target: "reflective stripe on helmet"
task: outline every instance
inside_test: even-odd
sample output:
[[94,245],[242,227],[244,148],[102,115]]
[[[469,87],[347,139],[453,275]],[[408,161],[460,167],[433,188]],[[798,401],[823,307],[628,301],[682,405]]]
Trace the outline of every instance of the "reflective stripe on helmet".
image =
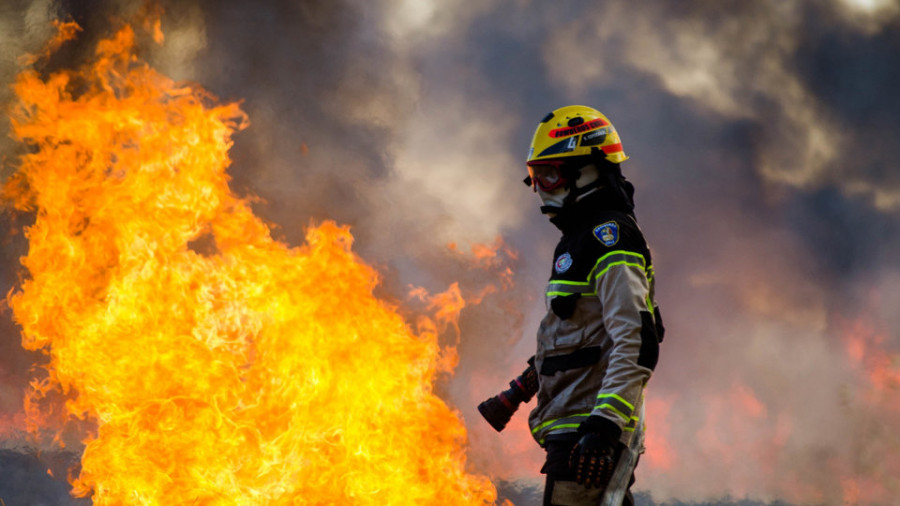
[[623,151],[623,148],[621,143],[615,143],[617,144],[613,144],[601,147],[602,151],[606,154],[614,153]]
[[590,131],[610,124],[602,118],[595,118],[595,119],[570,127],[562,127],[551,130],[548,134],[550,137],[557,138],[566,137]]

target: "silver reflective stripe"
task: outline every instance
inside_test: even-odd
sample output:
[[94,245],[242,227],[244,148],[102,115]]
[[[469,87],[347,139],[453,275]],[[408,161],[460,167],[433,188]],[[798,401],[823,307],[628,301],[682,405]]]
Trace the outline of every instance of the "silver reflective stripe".
[[617,250],[608,253],[599,259],[588,276],[588,280],[598,279],[604,275],[612,266],[619,265],[629,265],[637,267],[642,270],[646,270],[646,262],[643,256],[638,253],[621,250]]
[[597,404],[594,409],[597,410],[607,409],[613,412],[622,418],[626,423],[630,421],[634,410],[634,406],[618,395],[611,393],[600,393],[597,398]]
[[532,431],[533,436],[538,440],[539,444],[543,445],[545,440],[546,436],[553,432],[560,431],[567,429],[576,429],[586,417],[590,416],[590,413],[584,413],[580,414],[576,414],[547,421],[533,428]]
[[600,278],[612,267],[616,265],[630,265],[646,271],[646,263],[644,257],[638,253],[622,250],[615,250],[601,257],[589,273],[586,281],[551,280],[546,293],[547,297],[563,296],[575,294],[590,296],[596,296],[594,280]]
[[593,290],[589,282],[566,281],[558,280],[551,280],[547,290],[547,296],[551,297],[560,295],[583,294],[591,294]]

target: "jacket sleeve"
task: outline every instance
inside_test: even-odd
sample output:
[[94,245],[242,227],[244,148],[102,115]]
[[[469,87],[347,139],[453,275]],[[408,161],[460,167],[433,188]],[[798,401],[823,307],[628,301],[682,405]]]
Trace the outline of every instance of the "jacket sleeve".
[[602,320],[612,343],[607,370],[591,414],[601,416],[614,422],[624,430],[635,423],[638,415],[635,410],[641,399],[644,387],[651,375],[658,357],[659,344],[652,313],[652,303],[644,256],[640,254],[623,250],[610,252],[600,259],[596,272],[595,285],[602,307]]

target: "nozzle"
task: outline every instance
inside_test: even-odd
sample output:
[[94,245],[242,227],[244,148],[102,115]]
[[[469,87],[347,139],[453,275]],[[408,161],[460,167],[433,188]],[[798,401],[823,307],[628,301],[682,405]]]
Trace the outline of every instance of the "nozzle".
[[488,399],[478,405],[478,410],[493,428],[499,432],[502,431],[522,403],[527,403],[538,390],[538,380],[537,373],[534,367],[534,358],[529,360],[529,367],[518,377],[509,383],[510,388],[495,396]]
[[505,427],[522,402],[511,403],[502,393],[484,401],[478,405],[478,409],[481,414],[496,431],[501,432]]

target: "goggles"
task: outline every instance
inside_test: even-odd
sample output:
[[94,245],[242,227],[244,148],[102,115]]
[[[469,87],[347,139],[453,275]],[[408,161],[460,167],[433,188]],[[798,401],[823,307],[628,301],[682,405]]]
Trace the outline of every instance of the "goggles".
[[566,162],[562,160],[535,160],[526,163],[529,175],[522,181],[536,192],[538,188],[545,192],[549,192],[565,185],[569,180],[563,175]]

